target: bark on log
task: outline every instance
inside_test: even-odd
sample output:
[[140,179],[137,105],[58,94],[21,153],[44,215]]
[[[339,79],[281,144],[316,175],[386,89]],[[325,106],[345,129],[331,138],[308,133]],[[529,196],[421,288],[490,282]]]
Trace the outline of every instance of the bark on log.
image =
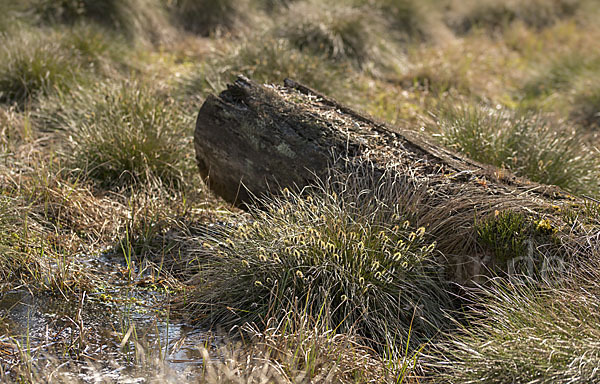
[[487,253],[476,247],[473,225],[476,217],[484,217],[506,209],[522,210],[555,220],[552,208],[577,199],[553,186],[542,185],[518,178],[506,171],[480,164],[432,143],[425,135],[413,131],[392,129],[292,80],[286,80],[283,85],[260,85],[241,76],[218,96],[209,96],[200,109],[195,132],[195,147],[198,166],[210,189],[230,203],[241,205],[276,188],[307,185],[315,175],[325,175],[333,157],[332,152],[356,160],[368,160],[383,171],[392,167],[405,182],[407,209],[414,211],[418,221],[434,234],[442,251],[451,255],[471,251],[469,258],[479,259],[472,264],[460,259],[456,262],[469,264],[464,276],[467,280],[477,273],[477,269],[494,262]]
[[242,76],[218,96],[209,95],[199,111],[195,132],[195,146],[197,162],[201,173],[212,190],[227,201],[238,206],[251,201],[252,195],[259,196],[270,192],[273,187],[304,186],[315,176],[324,173],[332,159],[332,152],[371,160],[382,165],[397,162],[420,164],[419,168],[427,168],[430,175],[451,177],[453,183],[479,184],[481,191],[491,195],[497,189],[519,195],[525,194],[542,199],[555,199],[565,195],[558,187],[537,184],[518,178],[506,171],[478,163],[432,143],[426,136],[413,131],[392,129],[290,79],[286,79],[283,86],[261,85]]

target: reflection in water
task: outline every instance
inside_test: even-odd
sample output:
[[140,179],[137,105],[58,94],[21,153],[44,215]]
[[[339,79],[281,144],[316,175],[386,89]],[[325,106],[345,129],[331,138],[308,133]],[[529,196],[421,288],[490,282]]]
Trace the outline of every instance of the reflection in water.
[[160,310],[157,305],[163,298],[158,293],[123,290],[113,291],[108,296],[117,299],[107,300],[107,292],[83,296],[77,301],[55,296],[35,296],[26,291],[11,291],[0,296],[0,362],[5,373],[10,369],[10,356],[17,352],[16,344],[38,359],[53,359],[57,361],[81,361],[94,364],[105,374],[111,376],[121,374],[121,370],[131,368],[136,364],[154,359],[166,361],[171,369],[178,371],[191,371],[202,362],[199,348],[209,344],[207,333],[170,318],[165,310]]

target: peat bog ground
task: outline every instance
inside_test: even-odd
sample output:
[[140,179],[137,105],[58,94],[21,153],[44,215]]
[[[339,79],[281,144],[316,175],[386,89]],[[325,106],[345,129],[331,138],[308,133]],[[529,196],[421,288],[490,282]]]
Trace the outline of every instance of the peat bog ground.
[[[0,382],[41,383],[508,383],[600,383],[600,101],[599,0],[237,0],[0,0]],[[310,187],[285,189],[240,210],[213,194],[201,177],[194,154],[194,129],[199,109],[208,96],[220,94],[240,73],[259,83],[280,84],[291,78],[397,129],[416,131],[443,147],[490,167],[498,179],[507,175],[554,187],[560,202],[526,201],[513,193],[485,201],[465,190],[442,196],[437,185],[462,175],[435,174],[394,176],[394,169],[374,174],[367,162],[333,170]],[[458,278],[447,271],[487,257],[496,261],[492,270],[478,269]],[[306,96],[287,93],[290,102],[306,102]],[[490,189],[492,179],[480,178],[477,188]]]

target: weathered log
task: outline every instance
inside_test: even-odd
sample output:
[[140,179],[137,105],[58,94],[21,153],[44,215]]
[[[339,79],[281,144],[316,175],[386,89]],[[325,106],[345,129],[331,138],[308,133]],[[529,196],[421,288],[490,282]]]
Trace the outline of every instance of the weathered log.
[[195,132],[195,146],[198,165],[210,188],[228,202],[241,205],[276,188],[308,185],[314,177],[326,174],[335,153],[352,161],[368,160],[381,169],[398,173],[405,182],[407,210],[413,210],[418,224],[426,226],[435,236],[441,249],[447,254],[468,254],[477,261],[465,275],[473,276],[482,265],[494,264],[489,253],[477,246],[474,231],[474,220],[508,209],[520,210],[553,220],[561,220],[551,215],[556,206],[576,199],[556,187],[538,184],[517,177],[504,170],[480,164],[435,144],[423,134],[414,131],[392,129],[292,80],[286,80],[283,85],[260,85],[244,77],[240,77],[218,96],[209,96],[200,109]]
[[437,176],[451,177],[453,184],[476,182],[487,195],[497,189],[521,195],[525,192],[533,197],[555,199],[565,195],[557,187],[533,183],[516,177],[508,172],[478,163],[432,143],[426,136],[413,131],[392,129],[288,78],[283,86],[260,85],[242,76],[218,96],[209,95],[198,113],[195,134],[195,146],[197,162],[201,173],[212,190],[228,202],[239,205],[249,202],[255,197],[271,192],[272,187],[302,186],[308,183],[313,177],[324,173],[332,159],[333,152],[351,157],[361,157],[383,164],[400,162],[418,164]]

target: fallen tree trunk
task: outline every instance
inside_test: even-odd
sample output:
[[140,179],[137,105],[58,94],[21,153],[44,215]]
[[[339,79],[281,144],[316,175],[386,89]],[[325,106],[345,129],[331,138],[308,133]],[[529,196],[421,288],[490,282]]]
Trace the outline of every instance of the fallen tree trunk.
[[199,168],[209,187],[218,195],[233,204],[242,205],[259,196],[284,187],[300,187],[310,184],[314,177],[325,176],[335,156],[345,158],[347,163],[368,161],[382,172],[395,172],[401,180],[406,211],[412,212],[418,226],[424,226],[435,237],[443,253],[456,256],[455,264],[460,266],[453,275],[455,280],[464,281],[482,272],[481,267],[495,264],[494,253],[478,244],[475,221],[485,219],[507,210],[515,210],[548,222],[554,229],[564,224],[556,213],[561,207],[578,199],[555,187],[538,184],[517,177],[504,170],[480,164],[432,143],[426,136],[413,131],[392,129],[292,80],[286,80],[283,85],[260,85],[244,77],[240,77],[218,96],[209,96],[200,109],[195,132],[195,148]]

